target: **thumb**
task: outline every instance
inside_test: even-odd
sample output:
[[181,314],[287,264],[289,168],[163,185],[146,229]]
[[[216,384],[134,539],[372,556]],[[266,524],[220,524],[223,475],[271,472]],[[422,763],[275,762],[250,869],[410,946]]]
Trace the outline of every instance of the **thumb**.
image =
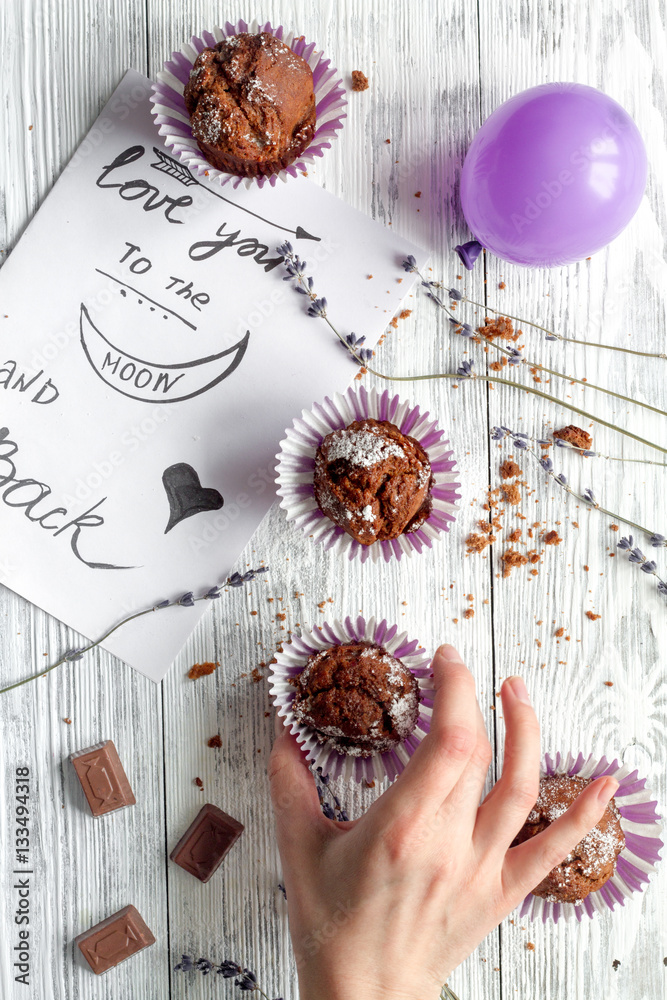
[[271,795],[276,822],[278,845],[284,867],[290,867],[290,863],[303,862],[304,850],[314,849],[327,824],[321,810],[315,782],[304,755],[295,738],[284,724],[280,717],[275,715],[276,735],[269,761],[268,772]]

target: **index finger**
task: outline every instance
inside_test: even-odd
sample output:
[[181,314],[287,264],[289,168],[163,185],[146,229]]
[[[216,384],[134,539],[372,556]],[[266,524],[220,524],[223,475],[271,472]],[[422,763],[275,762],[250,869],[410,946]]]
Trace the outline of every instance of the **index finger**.
[[473,677],[452,645],[444,645],[437,650],[432,662],[434,685],[436,691],[430,730],[418,746],[400,777],[373,805],[373,811],[393,819],[405,814],[411,816],[436,813],[449,793],[454,788],[475,751],[479,736],[477,717],[479,712]]

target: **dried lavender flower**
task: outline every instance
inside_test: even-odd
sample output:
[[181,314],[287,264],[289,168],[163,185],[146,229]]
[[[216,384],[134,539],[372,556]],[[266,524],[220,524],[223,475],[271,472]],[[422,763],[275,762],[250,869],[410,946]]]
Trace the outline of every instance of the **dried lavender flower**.
[[307,310],[307,314],[312,317],[326,318],[326,311],[327,301],[325,297],[314,298]]
[[457,369],[457,374],[463,378],[472,378],[476,377],[476,373],[474,371],[474,361],[463,361]]

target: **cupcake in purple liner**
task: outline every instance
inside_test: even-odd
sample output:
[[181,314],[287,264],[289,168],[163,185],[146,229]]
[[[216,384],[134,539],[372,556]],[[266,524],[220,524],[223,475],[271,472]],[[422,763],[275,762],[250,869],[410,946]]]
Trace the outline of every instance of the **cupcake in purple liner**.
[[589,917],[623,904],[632,893],[642,891],[656,865],[663,842],[660,836],[662,825],[656,811],[656,802],[650,799],[645,780],[616,760],[609,763],[605,756],[599,760],[579,754],[557,755],[554,760],[547,754],[542,770],[540,795],[515,843],[523,842],[559,817],[589,782],[603,776],[613,776],[619,783],[619,787],[600,821],[561,864],[557,865],[524,901],[519,914],[543,921]]
[[278,494],[289,519],[326,547],[355,558],[389,561],[427,548],[453,522],[459,497],[455,463],[443,431],[418,408],[386,392],[368,391],[362,386],[315,405],[311,411],[303,411],[281,443],[277,469]]
[[312,766],[333,777],[343,776],[361,781],[392,780],[402,771],[414,750],[429,730],[434,695],[429,656],[403,633],[383,620],[347,617],[343,623],[337,621],[294,636],[276,656],[269,679],[270,692],[278,714],[296,737]]
[[189,169],[216,179],[221,183],[275,184],[278,177],[284,180],[302,171],[328,148],[342,124],[346,102],[341,77],[314,45],[280,27],[240,21],[195,37],[166,63],[153,87],[153,113],[169,148]]

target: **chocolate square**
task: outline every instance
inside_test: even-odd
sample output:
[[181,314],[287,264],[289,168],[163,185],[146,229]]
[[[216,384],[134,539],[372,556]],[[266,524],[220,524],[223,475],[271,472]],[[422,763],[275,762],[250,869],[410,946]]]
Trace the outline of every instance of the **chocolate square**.
[[214,805],[209,803],[204,805],[171,853],[170,858],[177,864],[204,883],[209,880],[233,845],[243,832],[245,826]]
[[131,787],[113,742],[109,740],[72,754],[71,759],[93,815],[97,817],[107,813],[136,803]]
[[75,941],[94,973],[99,976],[155,942],[155,938],[134,906],[129,905],[78,936]]

